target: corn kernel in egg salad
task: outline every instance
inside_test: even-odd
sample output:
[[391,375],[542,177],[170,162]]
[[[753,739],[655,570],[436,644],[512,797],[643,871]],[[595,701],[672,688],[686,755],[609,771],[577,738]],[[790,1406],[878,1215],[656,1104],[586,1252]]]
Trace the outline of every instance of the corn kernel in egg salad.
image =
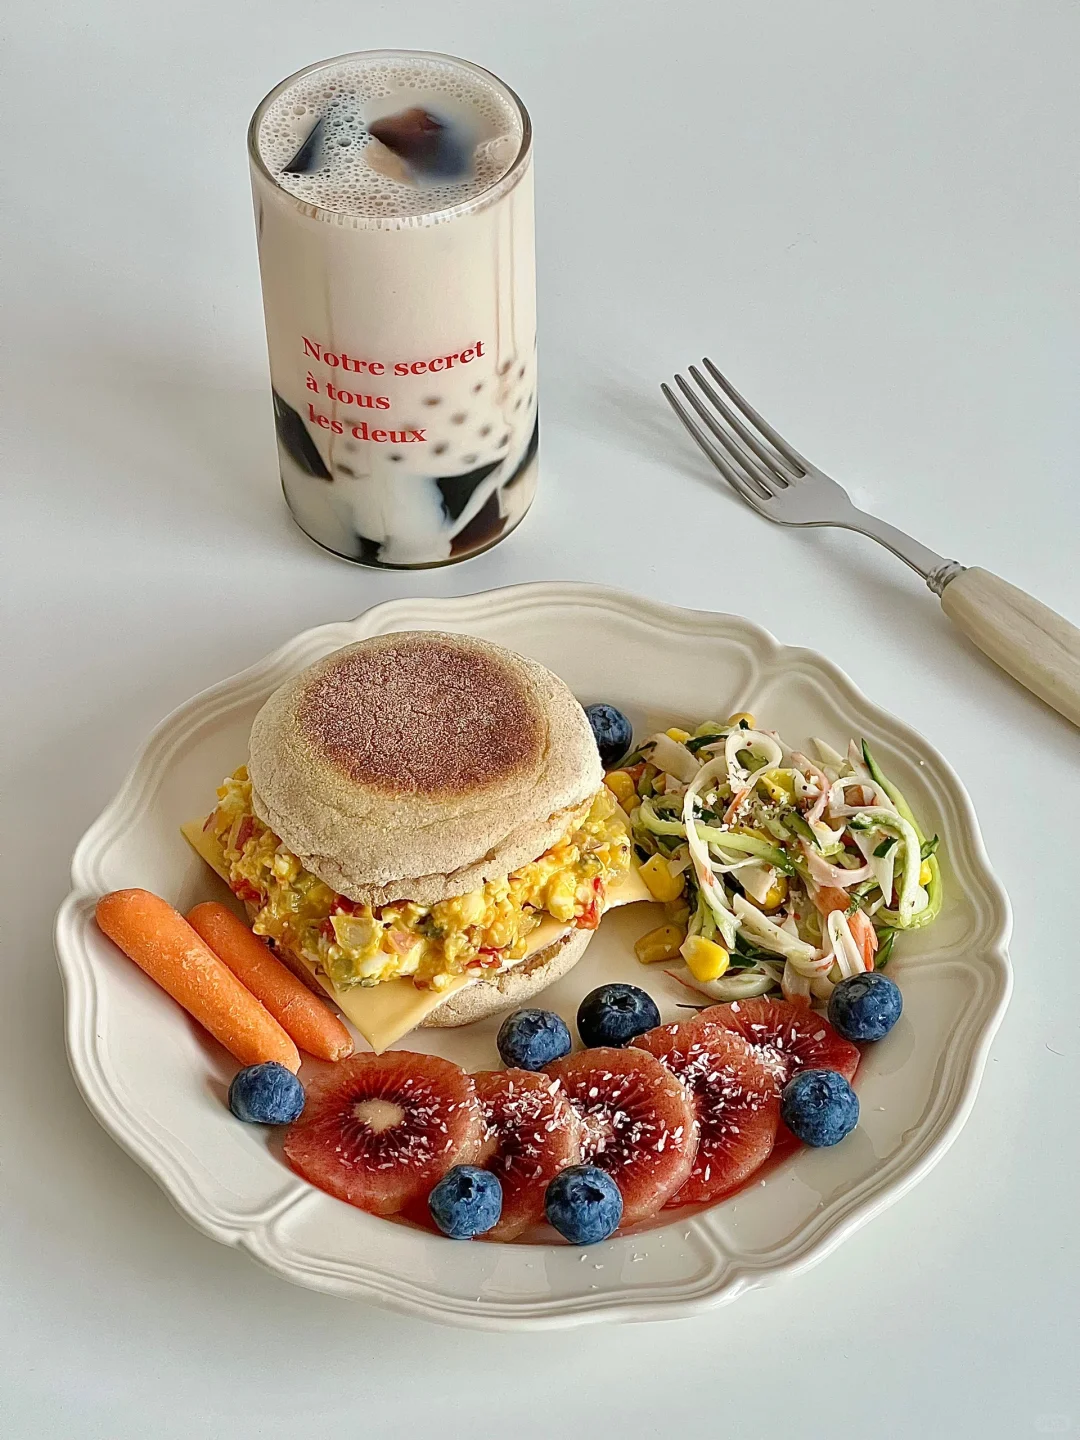
[[218,788],[218,804],[206,823],[223,847],[231,888],[248,906],[255,932],[307,957],[339,988],[374,985],[393,978],[410,977],[421,988],[444,989],[455,975],[497,970],[526,954],[528,937],[546,914],[577,928],[595,928],[602,914],[607,889],[630,869],[631,841],[613,795],[602,785],[587,815],[537,859],[470,892],[427,907],[403,900],[375,908],[340,895],[306,869],[251,809],[251,784],[244,766]]

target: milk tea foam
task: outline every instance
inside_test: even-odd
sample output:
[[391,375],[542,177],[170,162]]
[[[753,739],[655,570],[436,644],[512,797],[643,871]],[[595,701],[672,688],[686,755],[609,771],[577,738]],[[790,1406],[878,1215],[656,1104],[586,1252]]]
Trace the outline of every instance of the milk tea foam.
[[252,120],[249,144],[280,465],[286,499],[301,528],[327,549],[363,563],[401,568],[446,563],[479,552],[509,533],[529,508],[536,486],[535,279],[530,125],[521,103],[493,75],[451,57],[403,52],[366,52],[315,65],[286,81],[266,98]]

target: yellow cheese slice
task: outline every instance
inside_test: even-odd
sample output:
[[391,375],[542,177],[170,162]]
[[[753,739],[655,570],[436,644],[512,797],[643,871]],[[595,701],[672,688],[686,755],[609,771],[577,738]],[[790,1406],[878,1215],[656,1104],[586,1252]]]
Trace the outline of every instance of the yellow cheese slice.
[[456,976],[443,990],[420,989],[407,978],[390,979],[374,986],[357,986],[347,990],[340,990],[325,976],[308,965],[317,979],[346,1017],[366,1039],[376,1053],[381,1053],[418,1026],[450,995],[475,981],[470,976]]
[[639,901],[654,901],[653,897],[642,878],[636,861],[632,861],[629,871],[614,885],[609,888],[605,902],[605,911]]
[[[422,1023],[449,995],[477,981],[474,977],[464,975],[453,978],[442,990],[419,989],[409,978],[392,979],[376,985],[339,989],[304,956],[298,956],[301,961],[348,1019],[364,1037],[376,1053],[380,1053]],[[204,819],[196,819],[181,825],[181,832],[195,851],[222,879],[227,881],[227,867],[220,842],[211,831],[204,829]],[[629,873],[609,890],[605,909],[652,898],[633,863]],[[525,959],[553,943],[567,933],[569,927],[546,915],[529,936]]]

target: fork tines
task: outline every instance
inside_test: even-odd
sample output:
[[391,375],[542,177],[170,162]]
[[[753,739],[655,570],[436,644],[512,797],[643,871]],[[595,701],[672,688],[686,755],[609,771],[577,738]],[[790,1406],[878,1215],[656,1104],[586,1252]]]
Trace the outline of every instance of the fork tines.
[[699,389],[695,390],[680,374],[674,377],[679,391],[699,418],[699,425],[666,383],[660,389],[685,427],[716,469],[743,498],[757,506],[806,475],[809,464],[752,407],[707,357],[702,362],[715,386],[692,364],[688,372]]

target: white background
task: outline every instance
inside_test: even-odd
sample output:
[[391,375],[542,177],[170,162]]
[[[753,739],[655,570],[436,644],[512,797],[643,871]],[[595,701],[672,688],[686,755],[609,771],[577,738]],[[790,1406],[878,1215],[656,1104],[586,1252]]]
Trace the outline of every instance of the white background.
[[[658,397],[658,381],[708,351],[790,438],[868,506],[944,553],[995,570],[1080,622],[1076,488],[1077,5],[1063,1],[669,0],[410,1],[284,0],[101,0],[88,5],[22,0],[8,10],[3,124],[5,321],[3,887],[0,1432],[10,1440],[403,1435],[849,1437],[1080,1434],[1077,1186],[1077,732],[1007,680],[954,633],[918,579],[867,540],[770,528],[718,488]],[[518,580],[601,580],[689,606],[742,611],[788,641],[822,649],[951,758],[969,788],[1016,912],[1016,991],[967,1130],[931,1177],[810,1274],[694,1322],[520,1337],[456,1333],[294,1289],[193,1232],[90,1117],[68,1077],[49,928],[75,842],[115,789],[137,744],[169,708],[305,628],[400,594],[461,594]],[[372,574],[324,556],[291,526],[278,491],[244,143],[248,113],[278,78],[326,54],[386,44],[450,50],[492,67],[520,91],[536,120],[543,410],[542,487],[533,515],[510,541],[470,565],[411,575]]]

